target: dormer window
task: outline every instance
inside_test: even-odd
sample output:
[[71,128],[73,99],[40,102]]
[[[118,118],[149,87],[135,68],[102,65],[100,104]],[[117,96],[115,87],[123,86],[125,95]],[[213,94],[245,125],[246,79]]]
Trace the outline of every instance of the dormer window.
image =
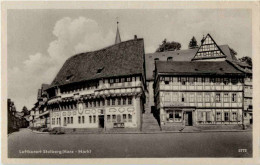
[[97,74],[101,73],[103,71],[104,67],[101,67],[103,68],[99,68],[97,71]]
[[66,81],[70,81],[73,77],[73,75],[70,75],[66,77]]

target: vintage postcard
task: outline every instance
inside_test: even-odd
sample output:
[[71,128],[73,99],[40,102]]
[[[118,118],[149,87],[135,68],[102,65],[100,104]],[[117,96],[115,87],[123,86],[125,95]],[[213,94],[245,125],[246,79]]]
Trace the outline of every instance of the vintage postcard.
[[4,2],[2,4],[2,72],[1,76],[2,130],[2,163],[23,164],[41,163],[46,164],[76,164],[80,163],[95,164],[211,164],[260,164],[259,150],[260,146],[259,129],[259,66],[259,9],[259,1],[237,2],[233,1],[227,2],[220,1],[210,2],[188,2],[165,1],[157,2],[149,1],[141,2],[133,1],[125,2],[121,1],[43,2]]

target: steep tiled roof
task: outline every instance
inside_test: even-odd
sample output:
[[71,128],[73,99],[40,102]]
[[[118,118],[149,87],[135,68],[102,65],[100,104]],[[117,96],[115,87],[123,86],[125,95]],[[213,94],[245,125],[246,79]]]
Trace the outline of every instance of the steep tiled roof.
[[[194,49],[181,50],[175,51],[159,52],[147,54],[145,55],[146,65],[146,79],[148,80],[152,80],[153,78],[153,71],[155,67],[154,63],[154,59],[159,57],[160,61],[167,61],[168,56],[169,57],[173,57],[172,61],[191,61],[192,59],[195,55],[198,50],[198,48],[196,48]],[[227,59],[233,61],[231,60],[236,60],[236,58],[233,54],[232,56],[228,45],[221,45],[220,48],[227,57],[225,58]]]
[[66,61],[51,84],[50,88],[51,87],[72,83],[82,81],[97,79],[111,77],[123,76],[130,75],[143,74],[144,68],[144,43],[143,39],[134,39],[116,44],[106,48],[96,51],[84,53],[73,56]]
[[157,72],[160,73],[169,73],[173,75],[222,75],[239,74],[243,75],[244,73],[236,68],[228,62],[226,61],[177,61],[157,61],[156,64]]

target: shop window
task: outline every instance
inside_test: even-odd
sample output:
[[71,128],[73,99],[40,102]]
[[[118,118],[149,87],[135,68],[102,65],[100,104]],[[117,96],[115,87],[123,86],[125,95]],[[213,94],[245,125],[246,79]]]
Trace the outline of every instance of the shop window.
[[236,112],[232,112],[232,121],[237,121],[237,113]]
[[71,124],[73,124],[73,117],[71,117]]
[[96,116],[94,114],[93,119],[93,123],[96,123]]
[[215,97],[216,100],[214,101],[219,102],[221,101],[220,97],[220,93],[216,93],[216,99]]
[[169,114],[169,119],[172,120],[173,120],[173,114],[172,110]]
[[115,122],[116,122],[116,115],[112,115],[112,121]]
[[229,112],[224,112],[224,121],[229,121]]
[[206,121],[209,121],[207,122],[211,121],[211,112],[206,112]]
[[81,116],[78,116],[78,122],[80,125],[81,121]]
[[121,105],[121,98],[119,98],[117,99],[118,105]]
[[123,114],[123,121],[126,122],[127,121],[126,114]]
[[130,96],[128,99],[128,105],[132,105],[132,98]]
[[109,115],[107,115],[107,122],[111,122],[111,116]]
[[224,102],[229,102],[229,94],[228,93],[224,93]]
[[180,110],[176,110],[175,113],[175,120],[176,122],[180,122],[182,118],[182,111]]
[[204,113],[202,112],[198,112],[198,121],[204,121]]
[[89,123],[92,123],[92,116],[89,116]]
[[238,94],[234,93],[232,95],[232,102],[237,102],[237,95]]
[[128,122],[132,122],[132,115],[130,114],[128,114]]
[[221,112],[216,112],[216,119],[217,121],[221,121],[222,119],[222,117]]

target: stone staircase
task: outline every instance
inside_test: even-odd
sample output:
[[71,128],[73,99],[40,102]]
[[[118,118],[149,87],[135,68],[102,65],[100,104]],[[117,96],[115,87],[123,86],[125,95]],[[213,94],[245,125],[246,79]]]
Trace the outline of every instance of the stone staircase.
[[147,110],[147,108],[144,114],[143,112],[143,119],[142,128],[142,132],[160,132],[161,130],[159,125],[156,119],[150,111],[151,110]]

